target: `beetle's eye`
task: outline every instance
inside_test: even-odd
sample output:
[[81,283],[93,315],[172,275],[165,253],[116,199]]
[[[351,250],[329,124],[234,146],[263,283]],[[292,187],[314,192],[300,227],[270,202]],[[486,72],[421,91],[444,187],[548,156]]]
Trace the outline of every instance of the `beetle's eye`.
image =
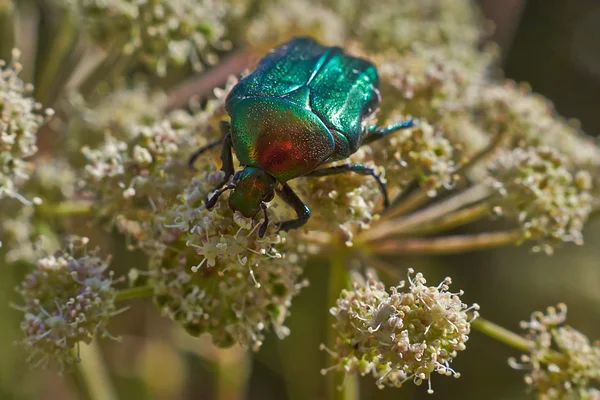
[[274,191],[270,191],[263,195],[262,200],[264,202],[270,202],[274,197]]

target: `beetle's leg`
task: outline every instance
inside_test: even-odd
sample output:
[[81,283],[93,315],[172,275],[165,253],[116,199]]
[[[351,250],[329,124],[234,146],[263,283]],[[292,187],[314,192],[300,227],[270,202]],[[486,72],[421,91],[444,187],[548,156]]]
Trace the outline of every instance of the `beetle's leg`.
[[279,230],[286,231],[299,228],[307,222],[311,215],[311,211],[302,201],[290,187],[287,183],[284,182],[281,189],[276,189],[278,195],[290,206],[294,209],[297,215],[297,219],[285,221],[280,224]]
[[327,168],[318,169],[306,175],[312,177],[325,176],[339,174],[349,172],[353,172],[358,174],[372,176],[377,182],[379,186],[381,192],[384,199],[384,205],[386,209],[389,205],[389,201],[387,191],[385,184],[381,181],[381,177],[375,172],[373,168],[366,167],[360,164],[342,164],[344,165],[335,166]]
[[403,129],[411,128],[411,127],[415,126],[415,122],[413,118],[408,119],[385,127],[381,127],[373,126],[369,128],[369,131],[361,144],[368,144],[381,138],[387,135]]
[[229,122],[225,121],[220,121],[220,129],[222,134],[221,138],[199,149],[191,155],[188,161],[188,165],[192,168],[196,160],[203,154],[207,151],[223,143],[229,133],[230,126]]
[[[231,138],[229,134],[227,134],[224,139],[224,141],[221,154],[222,166],[221,170],[225,173],[224,179],[216,186],[214,190],[218,191],[228,182],[235,172],[233,163],[232,150],[232,143]],[[210,194],[209,194],[206,200],[206,205],[208,209],[212,208],[216,204],[216,200],[218,196],[211,196],[214,191]],[[219,192],[219,196],[222,193],[223,192]]]

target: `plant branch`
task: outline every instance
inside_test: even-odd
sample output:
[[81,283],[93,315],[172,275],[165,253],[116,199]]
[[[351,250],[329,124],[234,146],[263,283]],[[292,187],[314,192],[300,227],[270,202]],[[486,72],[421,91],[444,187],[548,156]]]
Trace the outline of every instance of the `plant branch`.
[[458,235],[435,238],[423,238],[395,239],[372,241],[360,244],[362,248],[369,253],[382,255],[387,254],[391,255],[420,253],[435,254],[445,254],[458,253],[468,251],[473,251],[496,247],[518,244],[523,238],[523,233],[519,230],[513,230],[513,231],[485,233],[466,235]]
[[38,207],[39,213],[44,216],[66,216],[83,215],[87,215],[91,213],[93,209],[93,204],[91,201],[77,200],[72,201],[66,201],[61,203],[55,204],[43,204]]
[[[328,307],[334,306],[342,290],[346,288],[350,281],[350,277],[345,265],[344,249],[339,246],[333,249],[329,267],[330,271],[328,281]],[[330,371],[327,375],[327,400],[354,400],[358,399],[358,377],[353,375],[344,376],[343,372],[337,371]],[[334,327],[335,322],[335,318],[328,313],[327,324],[327,340],[329,349],[335,349],[337,333]]]
[[249,66],[252,52],[247,48],[235,52],[214,68],[202,74],[193,77],[179,85],[169,92],[166,109],[169,110],[187,106],[189,100],[195,96],[200,96],[210,94],[212,90],[227,81],[228,77],[232,75],[239,75]]
[[408,233],[412,236],[433,234],[438,232],[443,231],[463,225],[477,220],[485,216],[490,214],[492,206],[487,203],[482,203],[445,215],[434,221],[427,222],[422,225],[410,228]]
[[483,200],[491,194],[485,186],[478,185],[470,188],[438,203],[432,205],[422,210],[405,217],[392,220],[388,220],[378,223],[369,230],[364,231],[365,239],[370,240],[383,239],[392,235],[404,233],[427,222],[434,220],[463,207]]
[[[382,215],[382,220],[387,220],[397,216],[403,215],[427,202],[430,197],[427,189],[419,188],[395,205],[390,208],[388,212]],[[461,177],[466,177],[471,169],[481,161],[497,149],[506,135],[506,130],[495,135],[488,145],[486,146],[470,158],[454,171],[454,175]]]
[[92,341],[89,345],[83,343],[79,343],[81,355],[81,360],[77,365],[78,371],[82,382],[85,386],[86,393],[91,400],[117,400],[118,397],[110,379],[107,369],[96,341]]
[[[496,340],[516,349],[527,353],[532,349],[533,343],[525,338],[509,330],[483,318],[478,317],[471,322],[471,326],[476,330]],[[552,350],[548,350],[543,358],[543,362],[561,365],[566,362],[565,357],[559,352]]]
[[154,294],[154,287],[147,285],[149,286],[142,286],[125,289],[118,291],[115,298],[115,302],[118,302],[138,298],[149,297]]

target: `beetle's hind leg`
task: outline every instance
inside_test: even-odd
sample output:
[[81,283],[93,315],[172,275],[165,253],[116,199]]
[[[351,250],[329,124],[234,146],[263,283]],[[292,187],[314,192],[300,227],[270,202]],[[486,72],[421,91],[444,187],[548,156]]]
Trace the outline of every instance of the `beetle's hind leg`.
[[310,210],[289,186],[287,183],[284,182],[281,189],[276,189],[278,195],[290,206],[295,210],[298,218],[293,220],[289,220],[281,223],[278,230],[287,231],[299,228],[307,222],[311,215]]
[[384,199],[384,206],[385,208],[389,207],[389,200],[386,186],[382,181],[380,176],[375,172],[373,168],[366,167],[360,164],[342,164],[344,165],[335,166],[327,168],[318,169],[304,176],[314,177],[325,176],[339,174],[348,172],[352,172],[363,175],[368,176],[372,176],[377,182],[380,190]]
[[412,117],[405,120],[385,127],[370,126],[368,133],[363,140],[362,144],[368,144],[381,138],[397,131],[410,128],[415,126],[415,121]]
[[226,139],[229,133],[230,126],[229,122],[225,121],[220,121],[220,129],[223,136],[219,139],[210,143],[194,152],[190,157],[188,161],[189,167],[193,168],[194,164],[198,158],[202,155],[207,151],[212,149],[222,144]]

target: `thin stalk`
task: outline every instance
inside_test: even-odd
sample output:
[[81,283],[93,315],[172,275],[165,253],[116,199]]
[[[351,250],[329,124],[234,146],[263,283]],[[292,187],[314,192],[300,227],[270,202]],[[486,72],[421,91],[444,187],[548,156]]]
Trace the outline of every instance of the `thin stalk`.
[[147,285],[149,286],[142,286],[125,289],[118,291],[116,295],[115,300],[117,302],[138,298],[149,297],[154,294],[154,287]]
[[89,201],[80,201],[77,200],[73,201],[67,201],[57,204],[43,204],[39,206],[38,210],[41,215],[46,216],[65,216],[88,215],[92,213],[93,207],[92,209],[93,203]]
[[364,251],[369,253],[381,255],[390,255],[422,253],[431,254],[448,254],[479,250],[517,244],[523,240],[523,233],[519,230],[512,230],[512,231],[449,236],[436,238],[418,238],[382,240],[363,243],[360,244]]
[[[212,343],[212,339],[208,336],[201,336],[200,338],[192,337],[182,329],[178,327],[174,327],[173,331],[173,338],[174,342],[182,352],[189,353],[206,363],[214,375],[215,395],[215,399],[222,400],[244,400],[247,396],[247,390],[252,368],[251,367],[251,357],[248,350],[238,345],[228,348],[219,348]],[[281,371],[273,369],[274,374],[280,373]]]
[[454,172],[458,175],[466,175],[470,170],[473,167],[478,163],[496,150],[502,142],[508,132],[505,130],[495,135],[488,145],[481,150],[472,157]]
[[[329,268],[330,270],[328,284],[328,307],[334,306],[342,290],[348,287],[350,281],[350,277],[345,265],[345,259],[343,250],[338,247],[332,251],[332,255]],[[345,378],[343,372],[337,371],[330,371],[327,375],[327,400],[357,400],[359,395],[358,386],[358,377],[354,375],[348,375]],[[328,314],[327,323],[327,340],[329,349],[335,349],[337,333],[334,327],[335,319],[332,315]]]
[[109,81],[113,78],[121,78],[133,59],[135,54],[125,54],[123,51],[123,46],[126,42],[128,38],[117,38],[108,48],[106,55],[85,71],[86,75],[82,78],[78,78],[77,86],[76,87],[83,97],[87,100],[91,96],[98,87],[99,84],[105,81]]
[[81,59],[65,84],[65,88],[71,90],[76,90],[85,80],[91,74],[101,65],[108,55],[104,50],[96,47],[87,47]]
[[477,220],[490,214],[491,209],[491,205],[487,203],[481,203],[461,210],[450,213],[435,220],[410,229],[408,233],[412,236],[428,235],[457,227]]
[[177,108],[187,106],[190,99],[196,96],[201,96],[210,95],[213,89],[226,82],[229,76],[234,75],[239,75],[249,66],[252,53],[250,49],[242,49],[233,54],[220,63],[214,68],[200,75],[193,77],[171,90],[168,94],[167,110],[171,110]]
[[[427,202],[429,198],[428,190],[424,189],[419,189],[391,208],[391,209],[382,216],[382,220],[390,219],[396,216],[403,215]],[[497,149],[506,135],[505,130],[495,136],[487,146],[482,149],[459,167],[454,173],[454,175],[463,177],[467,175],[470,170],[481,161]]]
[[[237,347],[233,349],[221,349],[217,350],[215,362],[216,400],[244,400],[246,396],[250,372],[250,358],[247,350]],[[233,354],[234,351],[239,354]]]
[[96,342],[92,341],[89,345],[83,343],[79,343],[80,348],[81,360],[77,365],[82,382],[85,386],[85,391],[91,400],[117,400],[118,397],[110,379],[108,372],[100,351]]
[[394,217],[403,215],[427,202],[431,198],[429,195],[427,190],[421,189],[419,188],[397,204],[392,206],[387,212],[382,215],[381,220],[386,220]]
[[[529,340],[509,330],[483,318],[478,317],[471,322],[471,326],[476,330],[492,338],[509,346],[524,352],[529,352],[533,345]],[[553,350],[548,350],[542,360],[547,363],[557,364],[559,365],[565,363],[565,357],[560,353]]]
[[427,222],[434,220],[463,207],[483,200],[491,194],[485,186],[478,185],[470,188],[453,196],[446,200],[437,203],[403,218],[382,221],[364,233],[367,240],[383,239],[393,235],[405,233],[413,228],[418,227]]
[[38,60],[39,66],[36,72],[35,98],[43,104],[50,105],[58,97],[53,92],[60,70],[66,68],[65,63],[69,56],[76,40],[76,35],[77,27],[75,23],[73,14],[69,12],[65,12],[61,17],[55,34],[51,40],[50,47],[42,60]]
[[480,317],[478,317],[470,323],[472,327],[482,333],[492,338],[509,346],[524,352],[528,352],[531,347],[531,342],[519,335],[494,323]]

